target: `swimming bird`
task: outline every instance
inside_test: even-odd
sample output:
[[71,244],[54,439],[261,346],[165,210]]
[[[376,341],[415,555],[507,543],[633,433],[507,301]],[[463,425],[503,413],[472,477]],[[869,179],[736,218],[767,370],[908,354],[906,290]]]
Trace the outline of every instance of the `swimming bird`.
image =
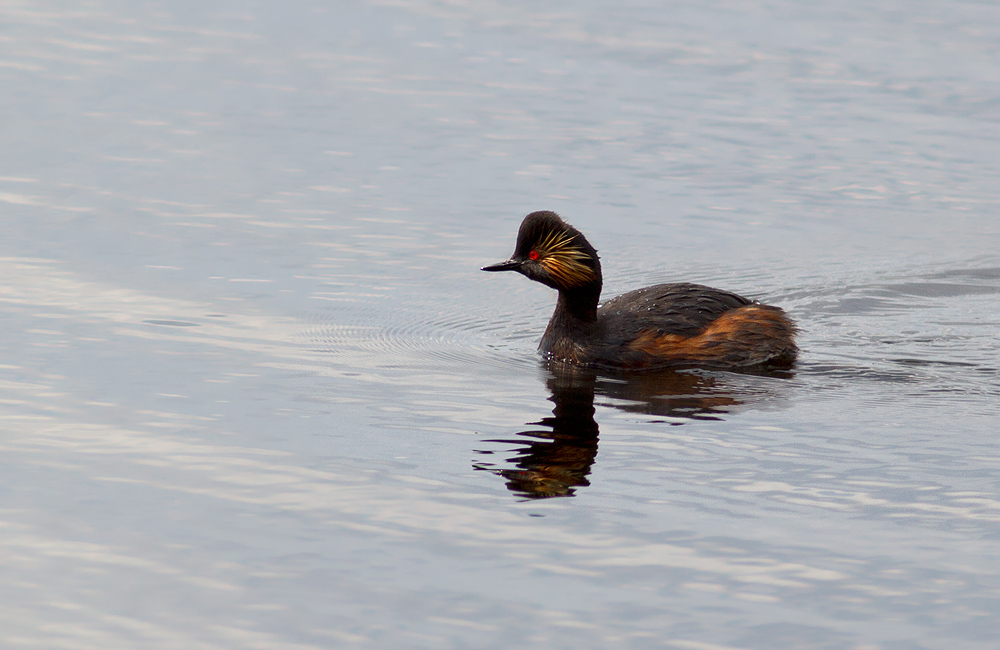
[[598,253],[581,232],[552,211],[539,211],[526,215],[519,229],[514,253],[507,261],[484,267],[482,271],[514,271],[559,291],[556,306],[538,348],[549,359],[598,369],[630,371],[696,367],[731,370],[749,370],[759,368],[789,368],[799,352],[795,343],[796,325],[781,308],[760,303],[730,292],[692,283],[659,284],[631,291],[599,304],[603,281]]

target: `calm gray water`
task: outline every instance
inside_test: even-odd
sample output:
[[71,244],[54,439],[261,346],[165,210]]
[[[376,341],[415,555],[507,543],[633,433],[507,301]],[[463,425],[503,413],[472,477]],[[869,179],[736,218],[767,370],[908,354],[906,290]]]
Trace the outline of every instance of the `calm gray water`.
[[[0,481],[0,646],[61,649],[592,648],[942,650],[998,648],[1000,603],[1000,6],[993,2],[771,3],[514,2],[41,2],[0,3],[0,319]],[[625,380],[545,368],[533,351],[555,300],[543,286],[477,270],[510,254],[521,217],[535,209],[557,209],[602,251],[607,295],[666,280],[703,282],[783,306],[801,323],[803,356],[791,377],[696,373]]]

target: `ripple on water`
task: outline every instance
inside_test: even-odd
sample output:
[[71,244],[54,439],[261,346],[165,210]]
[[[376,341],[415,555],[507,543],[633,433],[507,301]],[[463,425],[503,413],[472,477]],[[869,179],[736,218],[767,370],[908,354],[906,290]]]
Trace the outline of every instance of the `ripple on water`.
[[802,317],[804,353],[797,369],[801,376],[820,380],[817,390],[832,387],[872,388],[876,384],[895,385],[897,389],[871,392],[870,400],[889,400],[901,396],[926,398],[914,403],[932,406],[941,404],[941,399],[968,401],[1000,394],[1000,372],[996,361],[1000,358],[995,296],[1000,292],[1000,270],[992,264],[978,268],[901,270],[885,274],[883,281],[803,289],[794,298]]
[[537,368],[536,341],[541,332],[537,325],[525,319],[501,322],[486,308],[470,308],[457,313],[429,312],[411,307],[389,312],[379,304],[353,304],[335,312],[314,312],[307,315],[305,335],[314,347],[313,352],[335,356],[351,355],[354,361],[362,361],[366,367],[396,366],[433,360],[454,364],[500,368]]
[[[995,308],[992,296],[1000,292],[1000,268],[984,264],[982,268],[932,269],[896,269],[881,273],[880,282],[871,282],[871,272],[863,282],[831,283],[829,278],[782,292],[778,301],[801,323],[803,352],[795,372],[798,386],[809,385],[820,396],[846,390],[868,390],[872,399],[892,399],[901,395],[930,397],[926,404],[938,404],[942,395],[973,399],[1000,394],[1000,383],[996,361],[1000,352],[995,334]],[[405,302],[390,305],[381,297],[342,302],[329,311],[309,313],[305,335],[312,352],[326,355],[348,365],[364,368],[427,368],[427,361],[487,369],[523,369],[539,367],[535,349],[548,314],[547,304],[516,312],[498,309],[496,301],[483,301],[477,296],[455,296],[442,301],[410,295]],[[765,284],[780,285],[780,278],[770,278]],[[869,391],[876,385],[887,386],[886,390]]]
[[148,319],[141,322],[153,325],[173,327],[200,327],[200,324],[192,322],[172,320],[154,319]]

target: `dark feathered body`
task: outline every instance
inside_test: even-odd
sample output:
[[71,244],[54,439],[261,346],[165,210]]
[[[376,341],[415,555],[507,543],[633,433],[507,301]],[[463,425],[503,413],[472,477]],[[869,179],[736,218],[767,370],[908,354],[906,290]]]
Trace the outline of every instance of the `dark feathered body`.
[[796,327],[781,308],[760,304],[729,292],[695,284],[684,283],[655,285],[623,294],[598,306],[602,281],[599,261],[595,250],[578,231],[551,212],[535,212],[526,217],[519,232],[517,246],[511,259],[483,270],[515,270],[560,291],[556,307],[538,349],[553,359],[599,368],[632,370],[689,367],[744,369],[765,366],[787,367],[793,363],[798,351],[794,341]]
[[795,359],[794,326],[780,308],[758,304],[735,294],[696,284],[680,283],[651,286],[618,296],[599,306],[594,321],[582,321],[557,307],[538,349],[554,358],[574,363],[602,368],[645,369],[667,367],[741,368],[773,364],[788,365]]

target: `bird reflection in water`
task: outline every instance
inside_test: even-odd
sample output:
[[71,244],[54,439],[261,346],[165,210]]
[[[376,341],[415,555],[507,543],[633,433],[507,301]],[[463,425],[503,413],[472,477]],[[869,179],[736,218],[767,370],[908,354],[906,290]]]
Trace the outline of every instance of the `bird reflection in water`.
[[[599,427],[595,419],[595,395],[609,398],[610,405],[629,412],[642,413],[669,418],[665,423],[676,425],[692,419],[717,420],[734,408],[773,397],[773,388],[759,386],[743,387],[729,375],[678,371],[639,375],[627,378],[603,377],[586,369],[550,361],[547,365],[549,376],[546,382],[554,406],[551,416],[529,424],[532,428],[516,433],[517,438],[488,440],[484,442],[516,445],[509,460],[516,468],[497,468],[494,463],[484,462],[475,463],[473,468],[491,472],[506,479],[508,490],[520,496],[531,499],[574,495],[577,488],[589,485],[588,476],[597,456]],[[765,373],[772,377],[788,378],[793,374],[787,370]],[[479,453],[491,455],[496,452],[482,449]]]

